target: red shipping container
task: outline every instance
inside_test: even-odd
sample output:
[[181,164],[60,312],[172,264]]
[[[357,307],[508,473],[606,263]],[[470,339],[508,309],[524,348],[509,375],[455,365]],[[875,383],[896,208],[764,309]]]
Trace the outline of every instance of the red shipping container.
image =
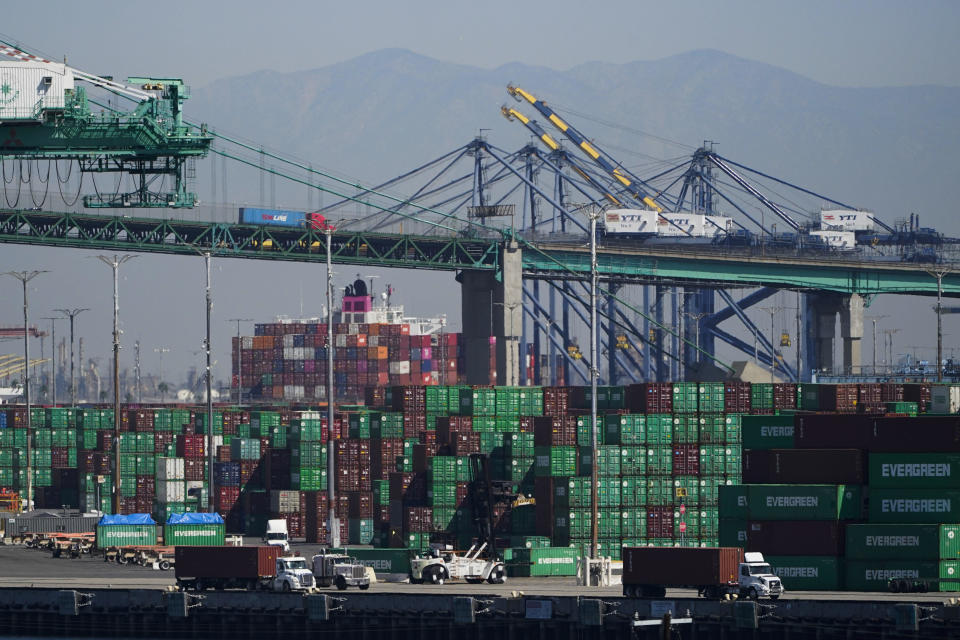
[[749,484],[865,484],[864,451],[857,449],[774,449],[772,450],[747,450],[743,451],[742,476],[743,482]]
[[700,475],[699,450],[699,445],[695,444],[678,444],[673,446],[673,461],[672,474],[676,476],[679,475]]
[[841,556],[844,552],[844,525],[837,521],[752,521],[747,524],[747,548],[753,552],[759,552],[767,555]]
[[672,538],[674,535],[674,510],[672,506],[651,506],[647,508],[647,527],[646,536],[649,538]]
[[363,491],[348,494],[349,508],[349,518],[368,519],[373,518],[374,512],[374,504],[372,492]]
[[192,481],[201,481],[205,479],[204,474],[205,473],[206,461],[201,459],[186,459],[184,464],[185,474],[185,479]]
[[203,435],[182,435],[177,437],[177,457],[201,459],[205,456],[205,441],[206,437]]

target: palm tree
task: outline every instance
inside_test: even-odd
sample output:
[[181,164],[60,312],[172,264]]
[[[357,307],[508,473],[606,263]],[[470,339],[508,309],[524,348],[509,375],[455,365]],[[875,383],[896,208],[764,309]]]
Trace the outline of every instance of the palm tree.
[[169,390],[169,386],[164,382],[160,382],[157,387],[157,389],[161,395],[161,402],[164,402],[165,395]]

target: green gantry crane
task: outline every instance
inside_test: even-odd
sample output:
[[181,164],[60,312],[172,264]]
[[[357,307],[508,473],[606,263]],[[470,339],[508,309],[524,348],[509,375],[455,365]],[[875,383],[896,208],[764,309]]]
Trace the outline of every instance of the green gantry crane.
[[[133,179],[134,190],[125,192],[98,193],[83,196],[83,206],[94,208],[152,207],[190,208],[197,204],[196,194],[188,191],[188,161],[207,155],[212,139],[204,125],[199,131],[183,122],[182,102],[189,97],[189,89],[181,79],[134,77],[128,79],[129,86],[33,55],[0,39],[0,54],[13,60],[0,62],[0,160],[3,164],[5,181],[8,161],[18,162],[77,160],[81,173],[109,173],[126,175]],[[130,99],[136,104],[130,112],[107,106],[95,113],[89,105],[96,104],[78,80]]]

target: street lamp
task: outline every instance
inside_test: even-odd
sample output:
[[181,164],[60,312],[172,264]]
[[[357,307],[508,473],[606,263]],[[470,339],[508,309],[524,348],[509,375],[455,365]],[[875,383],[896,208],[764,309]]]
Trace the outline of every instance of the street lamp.
[[937,315],[937,381],[942,382],[943,367],[942,366],[942,285],[943,277],[949,273],[949,270],[943,270],[935,271],[931,270],[926,272],[937,279],[937,304],[935,308]]
[[52,403],[55,407],[57,403],[56,382],[57,375],[56,358],[55,322],[64,318],[56,317],[45,317],[42,319],[51,321],[51,337],[52,343],[51,366],[52,370],[51,383]]
[[119,366],[120,332],[119,327],[119,305],[118,300],[119,278],[119,266],[137,256],[130,255],[120,256],[115,255],[111,257],[102,256],[96,256],[101,261],[112,268],[113,272],[114,309],[113,320],[113,374],[114,396],[114,442],[113,509],[115,514],[120,513],[120,496],[121,486],[120,463],[120,423]]
[[[591,335],[590,350],[591,408],[591,502],[592,506],[591,517],[591,558],[597,559],[598,555],[598,461],[597,457],[598,449],[597,387],[599,372],[597,357],[598,353],[597,334],[597,300],[598,278],[597,249],[597,222],[602,214],[602,210],[594,209],[589,213],[590,223],[590,274],[591,278],[590,293],[590,309],[591,313],[590,328]],[[589,571],[585,571],[585,575],[589,576]]]
[[[163,375],[163,367],[162,369],[163,355],[165,353],[169,353],[171,349],[164,347],[156,347],[153,351],[159,354],[159,374],[158,391],[159,389],[159,385],[164,384]],[[161,401],[163,401],[163,394],[161,394]]]
[[30,369],[29,348],[28,298],[27,285],[33,278],[49,271],[43,270],[35,270],[31,271],[11,271],[4,274],[12,276],[21,282],[23,293],[24,339],[24,367],[23,384],[26,409],[26,430],[27,504],[29,510],[33,509],[32,447],[31,400],[29,378]]
[[228,320],[228,322],[237,322],[237,353],[238,357],[237,374],[238,379],[237,402],[238,405],[242,405],[242,341],[240,327],[240,323],[253,321],[253,319],[245,318],[233,318]]
[[[334,230],[328,225],[325,230],[327,279],[326,288],[327,318],[327,408],[328,430],[332,435],[334,427],[334,410],[335,394],[334,371],[333,308],[332,236]],[[338,547],[340,543],[340,529],[336,511],[336,456],[329,450],[328,455],[328,482],[327,486],[328,504],[328,537],[327,541],[330,547]]]
[[759,309],[770,314],[771,320],[771,332],[770,336],[771,352],[771,384],[775,384],[775,373],[777,358],[775,343],[775,327],[774,322],[776,313],[780,312],[784,308],[779,306],[771,306],[769,307],[760,307]]
[[71,407],[75,407],[76,403],[76,390],[74,372],[74,321],[76,316],[90,309],[84,308],[77,308],[73,309],[54,309],[58,312],[67,316],[70,322],[70,375],[71,397]]
[[867,317],[872,321],[873,351],[872,357],[873,359],[873,375],[877,375],[877,321],[890,317],[887,315],[876,315]]

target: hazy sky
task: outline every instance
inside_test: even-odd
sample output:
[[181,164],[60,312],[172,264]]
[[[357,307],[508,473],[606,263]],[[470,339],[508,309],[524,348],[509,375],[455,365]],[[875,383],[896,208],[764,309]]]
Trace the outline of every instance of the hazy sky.
[[57,60],[66,55],[72,65],[95,74],[180,76],[197,87],[219,77],[238,75],[263,68],[286,71],[316,68],[388,47],[402,47],[442,60],[492,68],[513,60],[562,70],[587,61],[620,62],[657,59],[693,49],[710,48],[786,68],[822,82],[842,86],[881,86],[927,84],[960,85],[960,4],[952,0],[793,0],[688,0],[651,2],[621,0],[591,3],[567,0],[544,2],[437,0],[351,2],[216,0],[192,1],[172,0],[162,3],[51,0],[46,2],[16,3],[5,10],[0,32]]
[[[196,88],[216,79],[266,69],[289,71],[317,68],[385,48],[401,47],[444,61],[491,68],[513,61],[563,70],[588,61],[621,62],[658,59],[691,50],[709,48],[782,67],[826,84],[852,87],[933,84],[960,86],[960,3],[954,1],[826,0],[785,1],[711,0],[660,2],[617,1],[590,3],[561,0],[522,3],[491,0],[481,3],[456,0],[407,2],[215,1],[157,3],[54,0],[12,3],[4,9],[0,38],[76,67],[96,74],[181,77]],[[199,364],[203,316],[202,260],[144,255],[125,268],[121,289],[125,366],[132,362],[132,340],[144,340],[144,367],[155,371],[159,363],[153,349],[160,345],[173,347],[164,368]],[[88,252],[0,245],[0,271],[44,268],[65,259],[75,266],[42,276],[31,290],[34,317],[46,316],[55,307],[93,307],[80,321],[89,341],[87,356],[103,357],[101,373],[106,376],[110,336],[110,275]],[[301,302],[282,297],[275,283],[282,282],[307,293],[306,315],[319,313],[315,300],[323,273],[306,267],[247,261],[224,261],[214,269],[217,378],[226,378],[228,317],[253,317],[266,322],[276,313],[298,314]],[[420,272],[417,288],[402,299],[421,316],[451,311],[449,302],[432,295],[436,287],[453,286],[452,275]],[[0,325],[17,325],[20,321],[20,285],[11,278],[0,278]],[[190,270],[190,279],[170,278],[166,270],[173,264]],[[10,344],[0,344],[0,353],[10,352]],[[168,301],[190,299],[190,305]]]

